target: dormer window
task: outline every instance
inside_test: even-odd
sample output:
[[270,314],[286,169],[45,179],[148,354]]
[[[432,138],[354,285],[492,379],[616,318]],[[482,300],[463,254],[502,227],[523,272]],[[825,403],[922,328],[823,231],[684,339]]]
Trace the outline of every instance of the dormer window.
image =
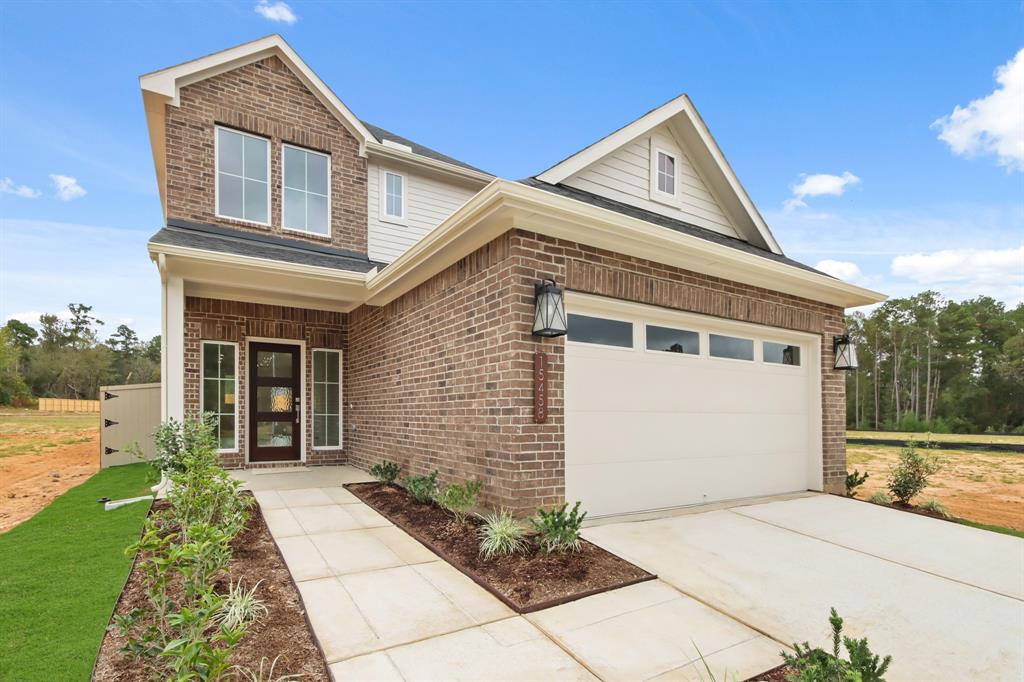
[[671,196],[676,195],[676,159],[674,155],[662,150],[656,150],[656,188],[659,193]]
[[381,219],[385,221],[406,224],[407,191],[407,180],[405,175],[393,171],[382,169],[380,179],[380,209]]
[[264,138],[217,126],[215,142],[216,168],[216,216],[265,225],[269,225],[269,207],[270,201],[269,180],[269,140]]
[[324,154],[285,144],[283,148],[283,172],[284,178],[282,223],[284,228],[325,236],[330,235],[330,157]]

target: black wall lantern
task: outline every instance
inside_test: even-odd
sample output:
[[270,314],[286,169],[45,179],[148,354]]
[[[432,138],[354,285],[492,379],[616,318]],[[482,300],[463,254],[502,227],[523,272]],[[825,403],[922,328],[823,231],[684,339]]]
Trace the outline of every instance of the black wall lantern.
[[844,333],[843,335],[834,337],[834,346],[835,361],[834,368],[838,370],[856,370],[858,367],[858,363],[856,351],[856,344],[850,339],[849,335]]
[[565,311],[563,290],[556,286],[556,282],[552,279],[546,279],[539,283],[535,284],[535,317],[532,335],[544,337],[555,337],[565,335],[567,331],[567,319]]

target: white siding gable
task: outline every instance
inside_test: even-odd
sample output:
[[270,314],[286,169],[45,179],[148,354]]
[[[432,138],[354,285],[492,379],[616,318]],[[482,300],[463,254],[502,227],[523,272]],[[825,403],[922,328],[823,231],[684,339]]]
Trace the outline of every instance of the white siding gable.
[[[676,140],[667,126],[663,125],[635,139],[564,180],[565,185],[735,237],[741,235],[720,205],[719,201],[697,171],[684,149]],[[653,150],[661,149],[675,156],[676,194],[674,198],[657,195],[652,192],[652,174],[655,170]]]
[[[371,161],[368,165],[368,254],[371,259],[389,264],[450,215],[478,191],[474,187],[454,183],[395,164],[381,164]],[[406,219],[400,223],[381,219],[381,168],[399,173],[406,178]]]

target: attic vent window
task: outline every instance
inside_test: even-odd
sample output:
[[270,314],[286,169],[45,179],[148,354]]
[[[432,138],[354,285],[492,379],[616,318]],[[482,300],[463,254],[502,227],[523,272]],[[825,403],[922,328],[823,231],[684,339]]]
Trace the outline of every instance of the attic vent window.
[[676,161],[674,156],[658,149],[657,153],[657,191],[663,194],[671,195],[675,195]]

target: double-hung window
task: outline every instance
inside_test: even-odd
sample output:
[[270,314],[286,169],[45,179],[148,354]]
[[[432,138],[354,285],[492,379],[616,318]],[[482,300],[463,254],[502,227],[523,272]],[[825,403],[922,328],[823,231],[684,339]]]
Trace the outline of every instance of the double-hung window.
[[233,343],[202,341],[202,368],[201,413],[212,413],[219,450],[232,451],[237,448],[237,346]]
[[330,235],[330,158],[325,154],[283,144],[283,174],[284,178],[282,227],[325,236]]
[[380,179],[380,194],[381,198],[380,207],[381,219],[390,222],[406,223],[407,188],[405,175],[391,171],[382,169]]
[[313,350],[313,447],[328,448],[341,446],[341,352],[336,350]]
[[218,216],[269,225],[270,186],[269,181],[269,141],[264,138],[217,126],[216,132],[216,212]]

